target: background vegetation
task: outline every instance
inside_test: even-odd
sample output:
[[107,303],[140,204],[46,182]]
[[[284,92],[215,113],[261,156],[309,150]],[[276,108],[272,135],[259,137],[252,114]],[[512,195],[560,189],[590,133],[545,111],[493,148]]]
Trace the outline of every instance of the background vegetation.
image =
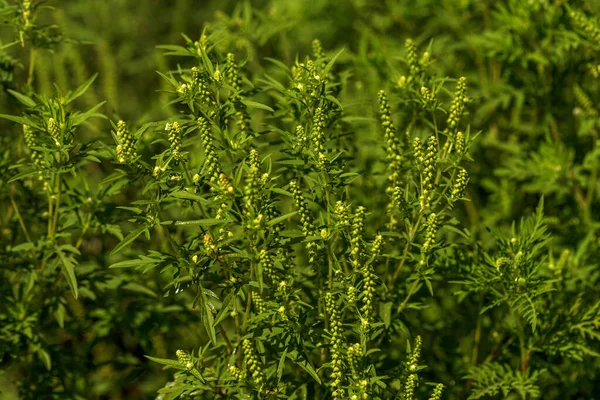
[[[429,382],[444,384],[444,398],[594,398],[600,389],[600,331],[598,142],[600,57],[600,3],[593,1],[508,0],[328,1],[320,0],[131,2],[126,0],[50,2],[0,1],[1,32],[0,69],[0,129],[0,366],[1,398],[142,398],[186,396],[201,398],[329,398],[335,391],[331,353],[336,337],[329,325],[333,307],[326,304],[328,288],[342,306],[344,389],[349,396],[367,393],[373,398],[437,398]],[[224,317],[223,329],[244,344],[231,312],[262,285],[256,276],[240,272],[238,283],[223,271],[233,264],[263,271],[260,249],[273,251],[276,274],[290,284],[289,292],[263,292],[268,304],[261,310],[253,302],[247,330],[258,348],[233,352],[207,319]],[[222,226],[210,221],[225,202],[233,238],[224,244],[236,250],[239,260],[204,252],[204,234],[218,240]],[[310,272],[312,252],[335,265],[358,260],[362,268],[322,285]],[[280,318],[279,306],[297,305],[295,332],[308,361],[283,354],[286,335],[268,330],[293,326]],[[210,120],[222,170],[234,184],[233,198],[219,192],[222,183],[212,169],[199,115]],[[349,288],[356,285],[358,304],[366,303],[369,272],[376,283],[372,309],[347,309]],[[423,205],[427,166],[436,172],[433,209]],[[327,114],[325,151],[314,140],[319,106]],[[420,159],[414,137],[428,147],[431,135],[438,137],[440,149],[429,162],[426,146]],[[361,353],[356,374],[347,347],[354,339],[373,352]],[[248,359],[256,351],[268,385],[262,387]],[[468,186],[454,195],[461,167],[468,173]],[[208,84],[208,94],[194,82],[194,65]],[[347,223],[337,212],[335,198],[348,207]],[[309,144],[298,142],[297,124],[306,128]],[[218,300],[199,299],[202,283]],[[427,216],[438,206],[439,232]],[[464,152],[456,152],[458,130],[464,134]],[[249,226],[263,212],[272,223]],[[232,365],[248,372],[242,379],[227,368]],[[261,185],[253,168],[272,177]],[[205,220],[193,227],[166,222]],[[361,229],[359,205],[366,208],[366,221]],[[382,251],[372,250],[380,233],[383,238]],[[288,184],[299,178],[300,197]],[[249,156],[251,147],[260,152],[260,163]],[[373,315],[368,327],[361,325],[365,313]],[[326,168],[320,161],[321,152],[331,159]],[[214,67],[224,74],[222,84],[215,78]],[[317,96],[298,88],[314,85]],[[211,51],[201,51],[203,33]],[[466,78],[466,92],[460,93],[460,77]],[[255,208],[243,208],[250,195]],[[135,144],[128,154],[124,138]],[[302,215],[302,196],[310,213]],[[311,57],[317,72],[305,67]],[[224,302],[231,289],[236,300]],[[454,130],[451,115],[459,118]]]

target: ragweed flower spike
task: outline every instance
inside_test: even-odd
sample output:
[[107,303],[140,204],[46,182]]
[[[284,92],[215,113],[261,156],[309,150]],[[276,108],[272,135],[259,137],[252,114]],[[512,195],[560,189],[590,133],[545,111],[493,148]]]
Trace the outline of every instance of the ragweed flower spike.
[[414,43],[411,39],[406,39],[405,45],[407,52],[407,60],[409,65],[411,77],[415,77],[421,73],[421,68],[417,56],[417,51],[416,47]]
[[204,168],[212,184],[217,184],[217,183],[222,172],[222,169],[217,156],[216,149],[213,143],[213,139],[210,131],[210,127],[208,122],[205,118],[201,117],[196,121],[198,122],[200,134],[204,148],[205,156]]
[[461,131],[456,134],[455,141],[455,152],[460,156],[464,155],[465,147],[465,140],[464,135]]
[[437,384],[429,400],[441,400],[444,387],[444,385],[442,384]]
[[364,255],[363,240],[365,229],[365,209],[363,206],[359,206],[357,210],[352,223],[351,240],[350,246],[351,246],[351,261],[354,268],[357,269],[361,263],[362,259],[364,259]]
[[587,34],[588,38],[591,42],[596,43],[600,42],[600,29],[597,25],[593,23],[582,13],[578,11],[573,11],[570,15],[571,19],[576,26]]
[[384,138],[386,145],[387,160],[389,164],[388,186],[386,190],[387,192],[397,185],[400,175],[400,164],[401,160],[400,151],[400,144],[396,135],[396,130],[391,119],[391,111],[387,96],[382,89],[379,93],[379,103],[380,107],[381,123],[384,133]]
[[423,100],[423,101],[427,107],[429,107],[433,105],[435,101],[435,93],[433,92],[429,89],[425,87],[421,87],[420,93]]
[[314,153],[319,156],[319,165],[323,168],[327,165],[327,160],[325,154],[325,137],[324,133],[325,123],[325,115],[322,108],[320,107],[316,109],[315,114],[313,121],[313,128],[312,132],[313,148]]
[[180,160],[181,156],[182,135],[181,128],[178,122],[174,122],[170,124],[167,122],[165,129],[168,133],[168,140],[170,144],[171,152],[176,160]]
[[461,198],[464,197],[465,192],[468,180],[468,175],[467,171],[463,168],[461,168],[455,181],[452,190],[450,198],[451,203],[452,203]]
[[342,230],[350,226],[349,207],[344,202],[337,200],[334,211],[336,219],[336,224],[338,229]]
[[334,298],[331,292],[328,292],[325,297],[325,303],[326,309],[329,315],[329,327],[331,338],[330,347],[331,345],[331,357],[332,359],[331,366],[333,370],[330,376],[332,380],[331,385],[333,390],[332,397],[343,399],[345,393],[342,387],[342,380],[343,356],[342,352],[343,344],[343,329],[341,319],[341,315]]
[[185,351],[181,350],[176,350],[176,354],[180,363],[187,369],[185,370],[192,370],[194,366],[189,356]]
[[407,366],[408,371],[412,372],[416,372],[418,367],[418,364],[421,352],[422,344],[422,340],[420,336],[415,337],[415,341],[408,361]]
[[129,130],[126,123],[121,120],[117,124],[117,133],[116,131],[117,141],[116,152],[119,163],[131,163],[131,161],[137,157],[137,152],[135,146],[136,140]]
[[[313,224],[308,207],[297,181],[290,181],[290,192],[292,193],[296,207],[300,216],[303,232],[305,236],[311,236],[316,235],[316,230]],[[317,242],[311,241],[306,244],[309,258],[309,263],[313,263],[316,259],[317,253]]]
[[58,147],[62,146],[61,145],[61,129],[58,123],[55,119],[51,117],[51,118],[48,119],[48,123],[47,126],[48,132],[54,141],[55,145]]
[[258,203],[259,187],[261,177],[260,170],[260,165],[259,154],[255,149],[251,149],[249,157],[249,171],[246,179],[245,196],[245,209],[246,215],[251,219],[260,207]]
[[577,83],[573,87],[573,92],[577,101],[584,111],[583,115],[587,117],[598,117],[598,112],[594,105],[592,101],[584,91]]
[[461,77],[458,81],[453,101],[450,108],[446,126],[444,133],[452,139],[453,138],[458,127],[459,122],[464,110],[464,106],[466,101],[466,92],[467,82],[465,77]]
[[24,138],[26,146],[30,149],[30,155],[31,159],[35,166],[39,168],[43,168],[43,157],[42,153],[32,148],[38,146],[35,136],[31,127],[27,125],[23,125],[23,130]]
[[349,346],[347,352],[348,362],[353,378],[357,379],[360,375],[359,366],[359,361],[362,354],[361,347],[359,343],[355,343],[354,345]]
[[265,378],[264,374],[260,365],[253,346],[250,340],[246,339],[243,342],[244,355],[246,363],[247,368],[252,378],[259,389],[262,392],[265,382]]
[[413,155],[417,165],[418,169],[421,170],[424,162],[424,151],[421,139],[419,137],[415,137],[413,141]]
[[427,226],[426,235],[424,243],[422,247],[422,254],[428,254],[432,247],[435,243],[437,232],[439,228],[437,215],[435,213],[431,213],[427,220]]
[[403,399],[406,400],[413,400],[414,398],[414,394],[417,382],[417,375],[415,374],[410,374],[408,377],[404,387]]
[[296,142],[294,143],[294,147],[297,148],[305,146],[307,142],[307,139],[304,127],[301,125],[297,125],[295,132],[296,134],[295,139],[296,137]]
[[316,60],[323,60],[325,57],[325,53],[322,47],[321,41],[317,39],[313,39],[312,44],[313,55]]
[[421,211],[429,210],[434,191],[434,183],[438,158],[438,142],[435,136],[431,136],[428,140],[426,154],[424,158],[423,167],[421,177],[421,184],[422,190],[420,198]]

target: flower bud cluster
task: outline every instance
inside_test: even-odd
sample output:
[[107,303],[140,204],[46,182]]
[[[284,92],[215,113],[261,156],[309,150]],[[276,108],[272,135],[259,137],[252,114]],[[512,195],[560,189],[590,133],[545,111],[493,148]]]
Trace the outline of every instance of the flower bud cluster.
[[413,400],[414,398],[414,394],[417,383],[417,374],[413,374],[415,373],[409,375],[404,386],[403,400]]
[[421,354],[422,344],[422,340],[420,336],[416,336],[412,351],[407,364],[407,369],[411,372],[416,372],[418,365],[419,359]]
[[[30,149],[30,156],[33,163],[37,168],[42,169],[44,166],[44,161],[43,154],[39,151],[32,148],[38,146],[36,138],[31,127],[27,125],[23,125],[23,133],[26,146]],[[42,177],[40,174],[40,180]]]
[[217,183],[222,172],[222,168],[221,168],[213,141],[208,121],[204,117],[199,117],[198,122],[200,134],[204,148],[205,156],[204,168],[208,176],[210,181],[213,185]]
[[598,79],[600,76],[600,64],[595,64],[589,63],[585,66],[587,66],[589,72],[592,76],[593,78]]
[[297,148],[302,148],[306,145],[307,141],[307,138],[304,127],[301,125],[297,125],[295,131],[295,139],[294,148],[299,149]]
[[260,170],[260,162],[258,150],[252,149],[249,155],[249,170],[246,178],[245,197],[245,206],[247,215],[252,216],[258,208],[259,186],[261,177]]
[[31,25],[32,14],[31,5],[31,0],[23,0],[22,5],[21,14],[23,19],[24,27],[28,29]]
[[247,368],[256,384],[261,392],[265,383],[265,377],[256,355],[252,344],[250,340],[246,339],[243,342],[244,355],[246,363]]
[[354,379],[358,379],[362,373],[359,369],[359,364],[362,353],[361,347],[359,343],[355,343],[354,345],[349,346],[347,352],[348,364],[350,368],[351,373]]
[[246,378],[246,374],[245,371],[242,370],[234,365],[230,365],[228,368],[228,372],[236,379],[240,381],[245,379]]
[[267,312],[267,304],[265,301],[258,292],[252,292],[252,300],[255,307],[255,311],[259,314],[263,314]]
[[400,148],[400,144],[396,135],[396,130],[392,122],[391,115],[391,111],[387,96],[383,90],[379,90],[379,101],[381,120],[381,124],[384,131],[384,138],[386,145],[387,161],[389,164],[388,168],[390,172],[388,179],[389,181],[387,191],[397,185],[400,177],[400,165],[401,161]]
[[600,42],[600,29],[597,25],[593,23],[582,13],[578,11],[574,11],[569,14],[575,26],[584,31],[585,31],[588,36],[588,38],[591,42],[596,43]]
[[441,400],[444,387],[444,385],[440,383],[441,384],[436,385],[436,386],[429,400]]
[[347,303],[350,305],[354,305],[356,301],[356,287],[354,286],[349,286],[347,290],[346,297]]
[[455,139],[455,152],[460,156],[464,155],[465,147],[465,141],[464,134],[460,131],[456,134]]
[[455,202],[455,201],[464,197],[468,180],[468,173],[464,168],[460,168],[458,175],[454,183],[451,194],[450,199],[451,202]]
[[48,120],[47,126],[47,130],[49,134],[52,138],[53,139],[56,146],[59,147],[61,146],[61,135],[62,131],[61,128],[55,118],[51,117]]
[[427,254],[431,249],[431,248],[435,243],[437,232],[439,228],[438,219],[437,215],[435,213],[431,213],[428,217],[426,225],[427,225],[425,240],[422,247],[422,253]]
[[321,44],[320,40],[316,39],[315,38],[312,42],[312,47],[314,59],[318,61],[323,61],[325,58],[325,53]]
[[424,158],[421,180],[422,190],[420,198],[420,204],[423,211],[428,209],[430,206],[434,191],[434,182],[438,156],[438,142],[435,136],[430,136],[427,142],[426,156]]
[[170,144],[171,152],[176,160],[179,160],[181,156],[182,134],[182,130],[178,122],[176,120],[175,122],[166,124],[165,129],[168,134],[168,140]]
[[116,150],[118,161],[121,163],[131,163],[133,159],[137,158],[137,152],[135,147],[136,141],[135,137],[131,134],[125,122],[121,120],[117,123],[117,133],[116,131],[117,143]]
[[230,98],[234,101],[238,101],[241,100],[240,89],[241,91],[241,78],[239,74],[239,67],[235,59],[235,55],[232,53],[228,53],[226,57],[226,67],[225,74],[229,84],[233,90],[232,97]]
[[250,132],[250,117],[245,108],[241,103],[242,96],[241,93],[241,77],[239,73],[239,67],[236,61],[233,53],[228,53],[226,59],[226,68],[225,75],[233,91],[230,98],[233,102],[236,109],[237,124],[243,137],[247,137]]
[[209,82],[207,77],[205,73],[201,73],[197,67],[193,67],[191,70],[192,76],[192,84],[200,100],[206,105],[211,108],[216,108],[217,104],[209,88]]
[[325,304],[329,317],[329,329],[331,337],[331,354],[332,360],[331,365],[333,370],[330,376],[332,380],[331,385],[333,389],[332,397],[335,398],[344,399],[344,391],[342,388],[342,379],[343,357],[342,351],[343,345],[343,329],[341,319],[341,315],[331,292],[327,292],[325,299]]
[[380,255],[383,244],[383,236],[377,235],[373,243],[371,250],[371,260],[365,264],[361,271],[363,278],[362,299],[363,305],[361,309],[363,320],[363,326],[368,328],[368,324],[371,320],[373,315],[374,303],[375,285],[376,277],[373,266],[376,258]]
[[454,96],[454,98],[449,111],[449,115],[447,121],[447,125],[444,133],[451,138],[453,138],[464,110],[464,106],[466,101],[466,92],[467,82],[465,77],[461,77],[458,81]]
[[349,206],[347,206],[344,202],[337,200],[334,211],[336,219],[336,225],[338,229],[342,230],[350,226]]
[[434,105],[435,101],[435,93],[428,88],[423,86],[422,88],[421,86],[420,92],[423,102],[425,106],[430,107]]
[[424,151],[421,139],[419,137],[415,137],[413,141],[413,155],[417,165],[418,169],[421,170],[424,162]]
[[405,43],[407,54],[407,60],[409,65],[411,78],[418,75],[422,72],[421,67],[417,55],[417,49],[415,43],[411,39],[407,39]]
[[363,239],[365,231],[365,208],[362,206],[358,206],[353,219],[352,226],[350,243],[351,251],[351,262],[354,268],[357,269],[361,263],[364,258],[364,250]]
[[[316,235],[316,231],[312,221],[306,201],[299,187],[298,182],[294,180],[290,182],[290,191],[292,194],[301,219],[302,229],[305,236],[311,236]],[[309,255],[309,261],[311,264],[315,261],[317,254],[317,246],[316,242],[312,241],[305,244]]]
[[584,111],[583,115],[587,117],[598,117],[598,112],[591,100],[585,92],[579,85],[575,84],[573,90],[575,97],[577,101],[583,109]]
[[325,115],[322,108],[320,107],[316,109],[313,124],[312,136],[314,153],[318,156],[319,165],[321,168],[325,168],[327,164],[327,159],[325,155],[325,136],[324,132],[325,124]]
[[188,371],[194,368],[194,365],[191,360],[189,356],[185,351],[181,350],[177,350],[176,353],[177,357],[179,361]]
[[261,266],[263,272],[271,282],[278,282],[278,277],[273,258],[272,253],[264,249],[259,252],[259,262]]
[[228,203],[229,198],[235,194],[235,190],[230,181],[228,177],[223,173],[219,175],[217,196],[215,198],[215,202],[219,204],[219,209],[217,210],[216,219],[223,219],[225,214],[229,208]]

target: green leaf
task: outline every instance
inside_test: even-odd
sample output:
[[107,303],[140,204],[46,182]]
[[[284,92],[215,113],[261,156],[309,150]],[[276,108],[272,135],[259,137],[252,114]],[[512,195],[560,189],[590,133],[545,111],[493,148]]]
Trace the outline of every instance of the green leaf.
[[36,102],[31,98],[25,95],[10,89],[7,89],[8,92],[15,97],[15,98],[28,107],[33,108],[36,106]]
[[275,218],[270,220],[267,222],[267,226],[272,226],[280,223],[287,220],[298,213],[297,211],[294,211],[289,213]]
[[148,295],[152,297],[158,297],[158,295],[151,290],[144,286],[138,283],[134,282],[130,282],[128,283],[122,287],[123,289],[139,293]]
[[34,243],[30,242],[26,242],[21,244],[20,244],[11,248],[11,251],[14,252],[19,252],[29,250],[35,248],[35,247]]
[[33,169],[28,169],[23,171],[22,171],[13,177],[8,181],[8,183],[12,183],[19,180],[24,178],[38,173],[40,171]]
[[293,358],[288,355],[288,358],[292,359],[295,363],[303,369],[310,375],[311,375],[320,386],[321,382],[321,381],[313,366],[305,359],[303,359],[299,361],[298,360]]
[[235,290],[232,290],[227,294],[222,303],[220,311],[218,313],[215,318],[214,325],[215,326],[217,325],[228,315],[227,312],[229,308],[229,304],[230,304],[235,295]]
[[285,364],[285,360],[287,356],[287,348],[285,348],[283,353],[280,359],[278,365],[277,372],[278,384],[280,381],[284,370]]
[[174,225],[179,226],[195,225],[202,226],[212,226],[222,224],[229,222],[228,220],[218,219],[200,219],[200,220],[178,221],[175,222]]
[[59,249],[57,253],[61,262],[62,270],[63,268],[63,273],[70,287],[73,294],[74,298],[78,298],[78,289],[77,282],[74,269],[74,265],[70,258],[65,256]]
[[185,369],[183,365],[177,360],[165,359],[152,357],[144,354],[144,358],[145,357],[156,363],[164,365],[181,370]]
[[274,110],[270,107],[261,103],[245,99],[242,99],[241,102],[245,105],[252,108],[256,108],[266,110],[272,112],[274,112]]
[[323,71],[323,75],[326,76],[328,75],[338,57],[339,57],[344,50],[343,47],[329,62],[326,66]]
[[84,94],[95,80],[97,78],[98,74],[96,73],[91,77],[68,96],[65,102],[66,105],[79,97]]
[[387,302],[385,303],[380,303],[379,308],[379,312],[380,316],[383,321],[386,328],[389,328],[391,323],[391,315],[393,302]]
[[0,114],[0,118],[3,118],[17,123],[23,125],[29,125],[33,122],[31,120],[25,117],[14,116],[12,115]]
[[43,363],[46,369],[49,371],[51,370],[51,360],[50,356],[48,352],[41,348],[37,349],[37,354],[40,359]]
[[127,246],[148,229],[144,228],[140,228],[131,232],[112,250],[111,255],[115,254],[120,251]]

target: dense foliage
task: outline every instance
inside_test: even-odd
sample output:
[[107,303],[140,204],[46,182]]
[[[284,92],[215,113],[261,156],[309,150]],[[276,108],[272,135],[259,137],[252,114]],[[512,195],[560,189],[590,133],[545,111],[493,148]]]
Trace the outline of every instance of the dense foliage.
[[0,157],[0,398],[15,399],[212,399],[365,399],[594,398],[600,389],[599,162],[600,5],[590,1],[530,1],[420,0],[412,2],[299,0],[211,2],[200,8],[190,0],[173,2],[75,1],[71,4],[0,0],[1,147]]

